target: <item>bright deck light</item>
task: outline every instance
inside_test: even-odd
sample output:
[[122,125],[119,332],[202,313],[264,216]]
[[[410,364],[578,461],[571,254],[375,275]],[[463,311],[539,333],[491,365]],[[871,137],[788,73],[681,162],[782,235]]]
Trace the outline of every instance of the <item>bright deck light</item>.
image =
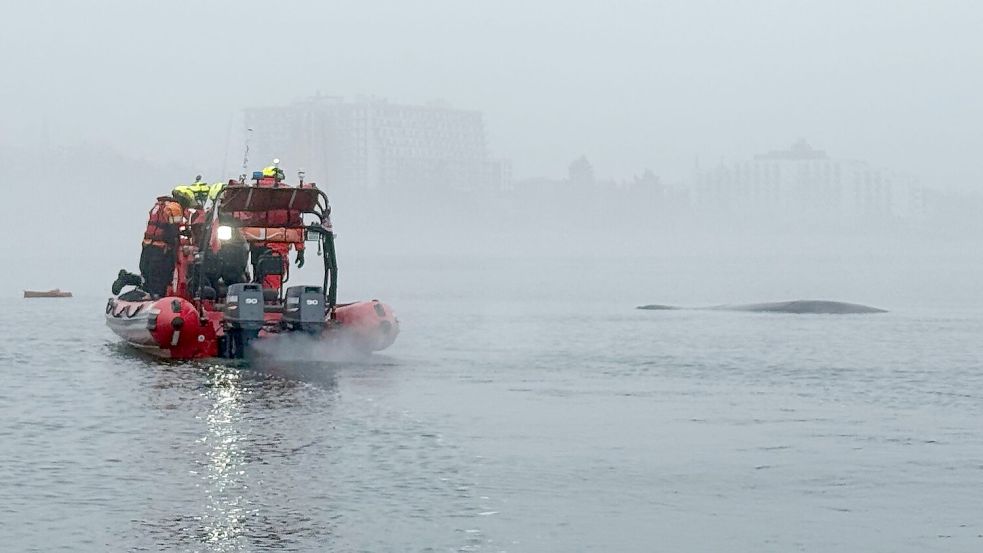
[[232,227],[223,225],[218,227],[217,232],[217,236],[219,240],[224,241],[230,240],[232,237]]

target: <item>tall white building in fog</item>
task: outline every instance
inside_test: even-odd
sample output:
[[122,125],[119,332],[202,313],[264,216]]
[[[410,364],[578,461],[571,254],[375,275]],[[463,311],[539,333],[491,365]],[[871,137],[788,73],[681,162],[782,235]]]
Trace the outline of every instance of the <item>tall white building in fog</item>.
[[376,98],[358,98],[350,102],[338,97],[316,96],[284,106],[246,109],[246,126],[252,130],[254,154],[262,159],[280,157],[288,167],[303,167],[333,188],[359,191],[378,190],[401,193],[412,193],[447,190],[504,189],[511,185],[511,168],[506,160],[491,159],[488,155],[482,114],[477,111],[453,109],[443,105],[403,105]]
[[755,156],[750,160],[720,164],[707,170],[697,169],[694,178],[694,194],[697,207],[709,211],[724,211],[763,219],[780,220],[830,220],[838,218],[871,218],[918,217],[924,214],[923,195],[912,179],[884,170],[873,168],[863,161],[830,158],[825,151],[814,149],[802,139],[786,150],[777,150]]

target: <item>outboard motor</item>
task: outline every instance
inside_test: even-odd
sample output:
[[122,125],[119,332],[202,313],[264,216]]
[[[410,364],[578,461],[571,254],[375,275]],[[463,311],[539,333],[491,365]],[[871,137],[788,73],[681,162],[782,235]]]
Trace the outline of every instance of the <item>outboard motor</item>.
[[225,339],[222,350],[225,357],[234,358],[242,358],[246,347],[251,340],[257,337],[264,324],[264,301],[262,285],[257,283],[241,283],[229,285],[227,292],[224,321],[226,330]]
[[311,333],[321,332],[326,323],[325,317],[326,311],[326,299],[322,288],[318,286],[306,286],[300,285],[287,288],[286,293],[282,321],[286,329],[293,330],[301,330]]

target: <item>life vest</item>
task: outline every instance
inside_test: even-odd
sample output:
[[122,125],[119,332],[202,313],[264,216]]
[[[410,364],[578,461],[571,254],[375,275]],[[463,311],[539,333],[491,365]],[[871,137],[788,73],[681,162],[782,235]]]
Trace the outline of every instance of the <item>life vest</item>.
[[217,197],[219,193],[223,190],[226,184],[224,183],[215,183],[209,187],[208,199],[214,201]]
[[162,196],[157,198],[157,202],[149,213],[148,221],[144,236],[144,241],[158,242],[165,246],[175,245],[178,237],[183,211],[179,203],[173,198],[169,196]]
[[190,185],[178,185],[171,194],[179,194],[190,199],[199,206],[204,206],[209,198],[212,186],[202,181],[197,181]]
[[183,212],[185,225],[188,230],[188,235],[193,245],[199,246],[203,238],[204,227],[207,219],[205,209],[187,208]]
[[[302,225],[303,219],[301,210],[279,209],[274,209],[259,213],[255,213],[251,223],[257,226],[274,227],[290,227]],[[257,186],[261,188],[290,188],[273,179],[269,179],[265,178],[258,181]],[[293,244],[296,250],[301,251],[304,249],[304,241],[289,243],[280,243],[275,247],[283,249],[277,253],[286,254],[289,250],[289,244]],[[276,243],[256,242],[256,245],[273,249]]]

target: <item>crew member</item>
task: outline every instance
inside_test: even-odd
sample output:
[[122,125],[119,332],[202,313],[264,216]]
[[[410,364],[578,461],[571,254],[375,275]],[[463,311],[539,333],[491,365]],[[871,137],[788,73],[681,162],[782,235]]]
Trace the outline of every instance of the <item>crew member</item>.
[[201,266],[205,284],[215,289],[219,297],[224,296],[226,288],[230,285],[247,281],[246,267],[248,262],[249,249],[243,237],[238,228],[233,228],[231,237],[222,241],[218,237],[218,225],[212,228],[212,236],[209,243],[205,261]]
[[210,199],[213,185],[210,185],[203,181],[201,175],[197,175],[194,182],[190,185],[179,185],[175,187],[174,192],[188,196],[192,200],[194,209],[204,209],[208,200]]
[[[209,187],[208,196],[208,200],[214,202],[217,197],[221,191],[225,188],[226,184],[221,182],[213,184]],[[235,181],[231,181],[230,184],[237,182]]]
[[183,219],[185,224],[181,229],[182,236],[185,237],[183,244],[189,244],[200,248],[203,240],[204,225],[206,220],[205,211],[202,205],[198,203],[197,198],[187,185],[182,185],[173,189],[170,196],[177,199],[183,208]]
[[208,202],[213,202],[224,187],[225,183],[208,184],[203,181],[201,175],[197,175],[194,183],[190,185],[178,185],[172,192],[172,196],[190,202],[191,207],[185,209],[185,217],[190,231],[186,234],[192,238],[192,243],[200,248],[205,241],[203,234],[207,213]]
[[[283,268],[282,272],[286,275],[289,265],[289,254],[291,247],[297,252],[296,259],[297,268],[303,267],[305,262],[305,246],[303,240],[296,242],[253,242],[250,246],[250,253],[252,261],[254,277],[258,277],[260,273],[260,258],[264,256],[277,255],[282,258]],[[302,215],[298,210],[279,209],[266,212],[264,217],[263,226],[270,227],[297,226],[302,225]],[[262,171],[262,178],[255,184],[259,187],[283,187],[284,173],[279,167],[279,159],[274,159],[272,165],[265,167]],[[282,283],[282,275],[263,275],[262,282],[264,288],[279,289]]]
[[211,186],[202,180],[202,175],[196,175],[195,181],[191,185],[187,185],[187,190],[193,194],[198,208],[203,209],[205,206],[211,190]]
[[284,172],[279,167],[279,159],[274,159],[273,164],[262,169],[261,173],[263,178],[260,180],[273,179],[277,183],[284,181]]
[[154,297],[160,297],[164,295],[173,276],[177,250],[180,243],[180,227],[184,219],[182,200],[171,196],[160,196],[150,212],[144,236],[140,260],[140,271],[145,290]]
[[[253,275],[259,275],[259,264],[260,258],[264,256],[277,255],[282,258],[283,272],[286,273],[289,261],[289,252],[292,245],[296,252],[296,265],[298,269],[304,266],[305,262],[305,247],[303,242],[253,242],[250,247],[250,254],[252,259],[253,271]],[[274,274],[264,274],[262,280],[263,288],[279,289],[282,283],[282,275]]]
[[[226,240],[218,240],[218,230],[220,226],[215,218],[211,228],[211,236],[206,240],[202,233],[199,247],[203,252],[206,244],[210,251],[206,256],[206,262],[201,265],[205,285],[212,287],[220,297],[224,294],[224,290],[229,285],[248,281],[246,270],[249,254],[249,247],[238,228],[233,228],[232,236]],[[204,186],[208,186],[204,201],[211,201],[213,208],[215,200],[226,186],[238,184],[234,179],[228,183],[217,183],[210,185],[203,185],[199,177],[196,192],[204,191]],[[211,212],[202,210],[201,223],[207,218],[215,215]],[[195,227],[194,222],[190,226]],[[193,286],[197,287],[197,281]]]

